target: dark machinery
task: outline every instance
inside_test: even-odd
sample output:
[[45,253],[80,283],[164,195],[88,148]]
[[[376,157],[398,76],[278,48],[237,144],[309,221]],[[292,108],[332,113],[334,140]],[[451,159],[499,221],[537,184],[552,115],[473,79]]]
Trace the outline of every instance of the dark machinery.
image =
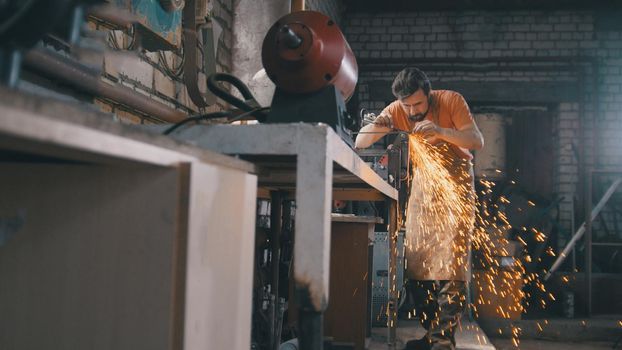
[[353,53],[342,33],[334,21],[321,13],[312,11],[301,11],[289,14],[278,20],[269,30],[264,40],[262,50],[262,61],[267,74],[277,87],[272,101],[271,110],[266,121],[270,123],[307,122],[320,122],[330,125],[347,142],[352,146],[352,134],[349,128],[355,126],[355,122],[346,111],[345,102],[353,95],[358,77],[358,67]]
[[84,5],[91,5],[101,2],[100,0],[8,0],[0,2],[0,82],[14,88],[19,78],[23,51],[29,49],[45,36],[57,43],[75,44],[78,40],[84,15]]

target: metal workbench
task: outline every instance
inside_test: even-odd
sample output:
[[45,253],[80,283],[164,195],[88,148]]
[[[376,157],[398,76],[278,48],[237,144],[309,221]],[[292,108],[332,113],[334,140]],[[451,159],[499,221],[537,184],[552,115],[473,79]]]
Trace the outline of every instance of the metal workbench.
[[[294,276],[298,295],[302,295],[300,302],[299,318],[301,330],[300,339],[301,349],[320,349],[322,345],[321,319],[329,298],[331,199],[378,201],[388,200],[390,209],[389,232],[396,232],[398,191],[377,175],[328,125],[295,124],[220,125],[199,125],[180,129],[170,136],[216,152],[237,156],[252,163],[257,167],[260,192],[273,190],[290,191],[296,202],[294,262]],[[390,339],[395,330],[395,318],[390,318]]]

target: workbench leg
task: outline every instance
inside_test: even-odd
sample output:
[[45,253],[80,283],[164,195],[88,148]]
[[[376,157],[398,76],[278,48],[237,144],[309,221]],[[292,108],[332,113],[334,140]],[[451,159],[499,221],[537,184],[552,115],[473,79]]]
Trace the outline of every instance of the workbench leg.
[[395,349],[396,345],[397,312],[398,299],[397,282],[397,259],[399,255],[397,250],[398,248],[397,242],[398,236],[398,209],[397,202],[393,200],[389,200],[389,277],[388,275],[389,281],[388,285],[389,291],[389,297],[387,309],[388,345],[389,349]]
[[294,275],[296,286],[296,294],[299,307],[300,343],[300,350],[317,350],[322,349],[323,330],[322,325],[322,313],[328,304],[330,261],[331,224],[330,219],[332,195],[332,182],[333,162],[327,155],[327,146],[326,142],[318,144],[317,139],[310,135],[300,135],[298,146],[300,150],[297,161],[296,194],[296,215],[295,230],[296,234],[294,252]]
[[301,350],[308,349],[323,349],[323,316],[322,312],[308,311],[304,311],[301,309],[299,316],[299,334],[300,348]]

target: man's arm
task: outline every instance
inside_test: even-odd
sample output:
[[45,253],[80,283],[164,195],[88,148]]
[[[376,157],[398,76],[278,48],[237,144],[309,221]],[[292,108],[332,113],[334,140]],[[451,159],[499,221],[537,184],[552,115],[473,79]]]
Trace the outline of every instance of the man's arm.
[[413,129],[413,133],[419,134],[423,135],[426,139],[431,139],[442,140],[463,148],[473,150],[477,150],[483,148],[484,144],[483,136],[474,122],[468,123],[457,129],[446,128],[442,128],[432,122],[433,121],[426,120],[416,124]]
[[359,149],[366,148],[370,146],[376,142],[392,130],[392,124],[393,124],[391,116],[384,114],[380,114],[373,123],[367,125],[360,129],[359,133],[356,138],[355,143],[355,148]]
[[460,129],[455,129],[443,128],[441,132],[441,139],[460,147],[472,150],[477,150],[482,149],[484,145],[484,141],[483,136],[478,128],[476,124],[472,123],[464,126]]

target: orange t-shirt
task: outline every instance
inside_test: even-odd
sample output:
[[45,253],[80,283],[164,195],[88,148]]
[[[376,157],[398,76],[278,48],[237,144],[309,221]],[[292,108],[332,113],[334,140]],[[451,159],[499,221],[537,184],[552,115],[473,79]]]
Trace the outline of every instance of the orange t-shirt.
[[[446,90],[432,90],[430,93],[430,103],[429,110],[425,118],[433,122],[443,128],[459,129],[466,125],[474,123],[473,117],[465,100],[460,94],[454,91]],[[409,124],[408,115],[400,105],[400,101],[396,100],[387,106],[383,111],[391,115],[393,120],[393,124],[396,129],[402,130],[410,132],[413,127]],[[471,160],[473,157],[469,150],[451,144],[451,148],[455,151],[457,155],[465,159]]]

